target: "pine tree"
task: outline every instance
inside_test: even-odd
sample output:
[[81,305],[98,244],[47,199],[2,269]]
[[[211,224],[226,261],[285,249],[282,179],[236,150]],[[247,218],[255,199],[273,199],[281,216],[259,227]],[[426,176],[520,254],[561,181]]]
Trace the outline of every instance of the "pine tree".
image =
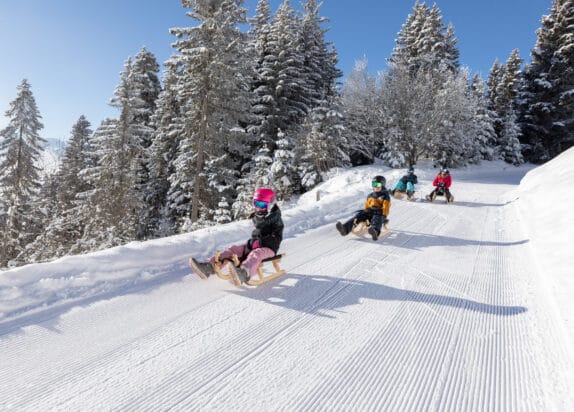
[[231,216],[229,204],[227,201],[225,197],[222,197],[218,205],[218,209],[215,212],[215,216],[214,221],[218,224],[225,224],[231,222]]
[[505,122],[501,132],[500,143],[500,154],[502,159],[508,163],[518,166],[523,163],[523,157],[521,153],[521,146],[518,138],[520,134],[520,129],[517,123],[515,112],[512,108],[505,116]]
[[459,53],[456,47],[457,40],[452,25],[445,26],[442,21],[442,16],[440,10],[436,4],[430,9],[423,3],[417,1],[413,8],[413,13],[407,17],[407,21],[403,25],[396,41],[396,46],[389,61],[393,66],[402,66],[414,75],[421,69],[425,72],[433,70],[438,71],[447,70],[451,73],[457,73],[459,65],[458,61]]
[[270,179],[277,195],[278,199],[288,199],[292,196],[299,184],[296,167],[294,164],[294,157],[295,159],[294,149],[291,144],[291,140],[280,131],[279,132],[272,163],[270,167]]
[[[178,39],[174,45],[179,53],[173,59],[178,68],[182,115],[185,119],[183,133],[175,162],[176,171],[170,178],[173,192],[180,194],[172,200],[178,203],[171,206],[179,214],[185,216],[189,213],[189,222],[182,227],[189,227],[199,221],[211,220],[221,196],[218,187],[226,179],[227,187],[235,187],[234,183],[228,180],[231,174],[224,170],[208,170],[210,166],[234,170],[238,168],[238,159],[243,151],[245,135],[240,127],[242,122],[246,120],[248,105],[247,85],[252,73],[249,59],[246,34],[240,31],[239,25],[246,22],[246,11],[241,6],[242,0],[214,0],[209,2],[197,0],[182,0],[183,7],[193,9],[187,14],[200,23],[195,27],[170,29]],[[191,205],[181,201],[191,195]],[[226,161],[220,161],[223,154],[227,155]]]
[[425,4],[417,2],[402,28],[396,41],[396,46],[389,61],[389,69],[385,74],[380,94],[381,120],[384,146],[382,156],[387,163],[394,167],[416,164],[419,157],[423,156],[451,166],[465,164],[468,157],[475,158],[476,152],[473,142],[475,136],[467,134],[474,131],[471,126],[475,104],[474,99],[469,91],[467,74],[459,70],[457,43],[452,25],[446,26],[442,23],[441,13],[436,5],[429,9]]
[[170,176],[176,172],[174,163],[180,142],[183,137],[183,119],[181,113],[177,72],[177,67],[169,60],[163,79],[164,86],[157,100],[157,108],[151,120],[156,128],[152,142],[148,150],[149,168],[149,180],[147,185],[145,203],[147,208],[145,212],[146,231],[152,236],[166,236],[176,233],[176,224],[177,218],[174,212],[170,207]]
[[497,95],[496,91],[500,82],[501,78],[501,72],[502,68],[497,58],[495,60],[489,71],[489,74],[487,80],[487,90],[486,94],[488,98],[489,102],[489,109],[494,110],[495,100]]
[[306,182],[305,187],[310,188],[323,180],[322,174],[335,167],[344,167],[350,165],[350,159],[348,155],[349,150],[346,138],[344,136],[344,129],[341,113],[333,108],[336,106],[325,101],[323,105],[315,107],[309,114],[303,129],[300,146],[301,158],[298,163],[302,169],[301,179]]
[[126,63],[122,79],[109,103],[120,111],[117,130],[121,148],[119,153],[124,164],[118,166],[128,178],[133,180],[132,192],[129,196],[133,196],[130,200],[131,206],[128,219],[135,225],[135,238],[143,239],[150,234],[147,229],[145,195],[149,179],[149,154],[148,150],[152,142],[155,128],[152,122],[152,117],[156,109],[156,102],[161,88],[158,76],[159,66],[154,55],[143,48],[135,57],[132,63],[130,58]]
[[80,239],[83,233],[83,224],[77,220],[75,212],[78,202],[78,195],[92,189],[82,172],[88,168],[94,166],[92,149],[88,138],[92,134],[89,121],[82,115],[73,127],[70,139],[67,145],[57,173],[45,182],[42,189],[45,213],[49,218],[49,222],[44,230],[26,250],[21,257],[31,262],[44,261],[66,255],[70,252],[71,247]]
[[524,83],[520,95],[520,119],[522,136],[521,140],[525,145],[524,153],[528,161],[541,162],[549,160],[574,144],[574,121],[572,115],[574,111],[574,55],[572,51],[574,47],[574,0],[554,0],[549,15],[543,17],[542,26],[537,32],[538,37],[535,48],[531,51],[532,61],[524,70]]
[[471,85],[471,92],[475,102],[474,122],[472,122],[475,132],[472,134],[476,136],[476,142],[480,155],[480,159],[471,159],[471,162],[476,163],[481,159],[488,160],[494,160],[496,156],[495,150],[496,142],[496,134],[494,128],[494,120],[496,117],[495,113],[489,109],[489,103],[485,88],[484,82],[479,75],[474,75]]
[[6,112],[9,122],[7,127],[0,131],[0,267],[5,267],[38,235],[41,229],[40,217],[37,213],[38,190],[41,186],[39,169],[36,165],[43,151],[46,140],[39,136],[39,131],[44,127],[29,83],[24,79],[17,88],[18,92],[16,98],[10,103],[10,107]]
[[306,76],[304,65],[304,56],[300,42],[301,40],[299,33],[301,25],[300,20],[296,17],[289,0],[284,0],[279,8],[272,24],[271,35],[275,43],[276,67],[275,75],[277,82],[275,91],[279,114],[277,128],[287,132],[291,131],[291,124],[299,124],[308,111],[310,103],[305,89]]
[[102,239],[106,247],[123,244],[136,238],[141,228],[141,214],[144,209],[144,205],[142,189],[142,160],[145,156],[142,141],[149,131],[146,125],[138,122],[143,101],[140,96],[140,91],[136,86],[132,60],[128,58],[124,66],[124,70],[120,76],[120,81],[109,104],[117,108],[120,112],[111,135],[104,135],[97,141],[98,163],[98,173],[94,180],[94,191],[92,198],[97,216],[92,225],[87,226],[84,235],[96,239]]
[[125,210],[128,205],[125,198],[129,196],[129,184],[134,185],[135,178],[127,178],[127,170],[124,166],[127,148],[123,143],[118,132],[119,124],[118,119],[104,119],[100,125],[88,139],[90,150],[87,155],[88,160],[86,166],[81,173],[88,186],[87,190],[78,194],[76,198],[76,207],[70,211],[71,218],[81,228],[81,237],[70,247],[70,254],[74,254],[102,249],[122,244],[135,238],[135,226],[133,221],[128,218],[124,219],[128,214],[133,219],[133,209]]
[[350,161],[354,166],[373,162],[378,148],[382,147],[381,127],[377,83],[375,77],[369,74],[367,70],[367,59],[356,61],[354,68],[344,81],[341,94],[341,101],[348,146]]
[[500,66],[498,76],[498,80],[491,96],[492,105],[492,109],[496,114],[494,126],[498,141],[497,144],[499,146],[504,145],[502,135],[502,131],[507,123],[509,114],[515,110],[517,102],[518,91],[521,79],[521,69],[522,60],[519,56],[519,49],[514,49],[504,65]]
[[89,167],[94,166],[92,149],[89,138],[92,133],[90,122],[82,115],[74,125],[72,129],[70,140],[66,148],[57,174],[58,186],[57,194],[60,207],[64,210],[68,209],[72,207],[76,198],[77,194],[87,191],[90,187],[82,175],[82,171]]

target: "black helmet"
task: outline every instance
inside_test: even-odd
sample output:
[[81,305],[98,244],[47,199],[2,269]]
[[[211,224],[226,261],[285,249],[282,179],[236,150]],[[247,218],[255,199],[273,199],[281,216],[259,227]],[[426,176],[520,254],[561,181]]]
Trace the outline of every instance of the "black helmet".
[[386,181],[385,177],[381,175],[376,175],[372,180],[372,182],[377,182],[382,183],[383,188],[386,184]]

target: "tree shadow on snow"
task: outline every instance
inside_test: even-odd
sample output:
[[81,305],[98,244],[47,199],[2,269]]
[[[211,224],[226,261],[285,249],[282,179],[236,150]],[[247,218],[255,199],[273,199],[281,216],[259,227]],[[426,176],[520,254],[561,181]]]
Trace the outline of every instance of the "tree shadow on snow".
[[388,301],[414,302],[424,304],[430,307],[446,306],[463,310],[501,316],[512,316],[521,314],[527,311],[526,307],[496,305],[475,301],[467,298],[438,294],[424,293],[406,289],[401,289],[365,281],[320,275],[288,274],[257,288],[247,288],[233,293],[246,297],[282,307],[318,316],[331,318],[335,317],[331,312],[340,312],[346,307],[359,304],[365,299]]
[[[494,241],[470,239],[416,232],[395,229],[391,229],[391,233],[378,241],[383,245],[387,245],[390,243],[396,246],[416,250],[420,250],[428,247],[445,246],[457,247],[458,246],[476,246],[507,247],[521,245],[529,242],[529,238],[518,241],[507,242],[501,241]],[[357,237],[357,241],[373,242],[370,238],[362,237]]]
[[485,207],[501,207],[506,205],[511,202],[501,203],[488,203],[480,202],[458,201],[455,198],[455,202],[451,204],[446,203],[446,201],[439,197],[433,202],[427,202],[425,203],[447,207],[459,206],[466,207],[476,208]]

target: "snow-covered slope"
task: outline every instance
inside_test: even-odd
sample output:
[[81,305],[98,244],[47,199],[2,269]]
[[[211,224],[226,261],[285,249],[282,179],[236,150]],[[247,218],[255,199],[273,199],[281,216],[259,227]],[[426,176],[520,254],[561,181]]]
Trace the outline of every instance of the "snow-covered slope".
[[[259,288],[237,288],[217,278],[202,281],[191,274],[186,264],[188,256],[206,257],[217,248],[246,240],[251,230],[249,222],[239,222],[179,236],[118,247],[109,250],[0,272],[0,409],[13,410],[537,410],[573,410],[574,355],[572,351],[572,306],[555,295],[574,292],[560,274],[574,265],[567,234],[574,229],[571,219],[555,212],[558,202],[551,196],[536,196],[539,183],[550,181],[555,170],[552,162],[527,174],[522,185],[518,183],[532,167],[517,168],[496,162],[453,171],[455,204],[393,201],[391,212],[391,235],[375,243],[370,238],[340,237],[333,223],[349,217],[360,207],[369,191],[370,177],[383,173],[392,186],[403,172],[378,165],[339,171],[315,190],[281,206],[286,226],[284,244],[286,276]],[[565,169],[563,200],[567,204],[573,188],[574,151],[568,151],[558,169]],[[430,191],[435,169],[417,168],[419,198]],[[530,204],[541,223],[552,215],[556,225],[531,225]],[[555,237],[564,236],[560,244],[548,244]]]

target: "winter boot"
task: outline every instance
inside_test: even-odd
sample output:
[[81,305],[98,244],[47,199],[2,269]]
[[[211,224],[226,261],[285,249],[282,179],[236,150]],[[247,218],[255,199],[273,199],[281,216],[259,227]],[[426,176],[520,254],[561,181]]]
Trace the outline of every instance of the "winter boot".
[[376,241],[377,240],[379,235],[379,231],[374,228],[375,227],[371,227],[373,226],[369,227],[368,232],[371,236],[374,241]]
[[213,266],[210,262],[199,262],[195,259],[192,257],[189,261],[190,266],[197,275],[203,279],[206,279],[211,275],[215,273]]
[[337,230],[339,231],[342,236],[346,236],[349,232],[345,224],[344,226],[341,222],[337,222],[336,225]]
[[407,198],[408,200],[412,200],[414,196],[414,192],[408,191],[407,192]]
[[237,274],[241,284],[248,282],[250,278],[249,275],[248,271],[244,268],[242,267],[238,267],[237,266],[236,271]]

